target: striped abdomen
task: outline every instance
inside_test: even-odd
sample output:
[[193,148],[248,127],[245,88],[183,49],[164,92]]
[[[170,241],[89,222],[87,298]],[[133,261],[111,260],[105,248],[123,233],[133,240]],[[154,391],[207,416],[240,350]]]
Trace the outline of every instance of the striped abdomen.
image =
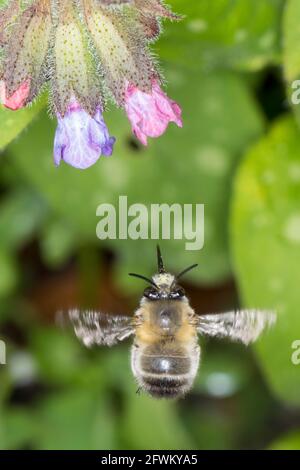
[[191,387],[198,368],[199,360],[199,349],[198,345],[190,349],[176,346],[174,343],[167,343],[159,342],[143,348],[134,345],[132,352],[132,370],[140,386],[143,389],[153,396],[158,397],[174,398],[185,394]]

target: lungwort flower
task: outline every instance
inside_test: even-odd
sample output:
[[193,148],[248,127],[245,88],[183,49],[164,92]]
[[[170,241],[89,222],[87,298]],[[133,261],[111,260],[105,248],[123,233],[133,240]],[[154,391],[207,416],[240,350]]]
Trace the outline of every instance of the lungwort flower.
[[96,162],[100,155],[111,155],[115,138],[110,137],[102,115],[108,100],[112,100],[117,106],[125,109],[135,135],[146,145],[148,137],[157,137],[163,133],[171,120],[181,127],[181,109],[161,90],[161,78],[149,50],[149,44],[159,36],[162,18],[179,19],[159,0],[9,0],[4,8],[0,9],[0,100],[5,107],[16,110],[31,103],[46,85],[50,88],[50,107],[58,122],[55,140],[54,158],[57,165],[62,160],[78,168],[86,168]]
[[145,145],[147,145],[147,136],[152,137],[157,137],[163,134],[167,127],[169,122],[174,122],[180,127],[182,127],[181,110],[178,104],[169,98],[161,89],[158,83],[154,80],[150,92],[144,92],[134,85],[128,84],[125,97],[125,107],[127,114],[132,126],[133,131],[137,138]]
[[59,165],[61,159],[73,166],[77,168],[84,169],[94,164],[102,154],[108,156],[112,155],[113,146],[115,139],[109,136],[108,131],[103,119],[102,114],[98,108],[93,118],[83,110],[77,102],[73,101],[65,114],[64,118],[58,117],[58,125],[55,137],[54,146],[54,160],[56,165]]

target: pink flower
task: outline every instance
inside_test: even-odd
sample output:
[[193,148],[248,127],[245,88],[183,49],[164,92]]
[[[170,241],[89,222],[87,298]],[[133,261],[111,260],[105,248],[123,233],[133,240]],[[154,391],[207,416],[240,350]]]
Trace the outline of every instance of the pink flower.
[[125,109],[128,117],[131,123],[133,132],[142,143],[147,146],[147,137],[157,137],[163,134],[168,126],[169,122],[174,122],[180,127],[182,127],[181,113],[181,109],[179,105],[168,97],[162,90],[156,80],[153,80],[151,93],[145,93],[135,86],[131,84],[127,85],[125,97]]
[[30,88],[30,80],[26,80],[26,81],[22,83],[16,91],[9,97],[7,97],[5,84],[4,81],[0,82],[0,101],[5,107],[10,109],[13,110],[17,110],[23,107],[29,94]]

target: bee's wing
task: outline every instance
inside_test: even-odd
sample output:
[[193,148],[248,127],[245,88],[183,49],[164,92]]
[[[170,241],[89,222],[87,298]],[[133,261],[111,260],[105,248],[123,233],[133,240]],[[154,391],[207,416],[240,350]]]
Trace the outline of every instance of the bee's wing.
[[197,329],[198,333],[213,337],[228,338],[234,341],[240,341],[247,345],[248,344],[256,340],[263,330],[274,324],[276,320],[276,316],[275,312],[256,310],[241,310],[224,313],[206,314],[197,316]]
[[77,309],[74,309],[67,312],[59,312],[58,317],[58,322],[63,326],[69,323],[71,323],[77,337],[83,342],[85,346],[90,347],[94,345],[104,345],[111,346],[115,344],[119,341],[122,341],[134,333],[135,327],[131,317],[114,315],[110,315],[95,311],[81,311]]

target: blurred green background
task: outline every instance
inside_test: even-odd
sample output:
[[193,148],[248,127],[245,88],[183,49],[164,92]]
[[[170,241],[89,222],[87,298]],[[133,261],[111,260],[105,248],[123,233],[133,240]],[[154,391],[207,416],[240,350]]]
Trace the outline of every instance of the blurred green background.
[[[300,449],[300,367],[291,363],[292,342],[300,338],[300,111],[290,104],[291,82],[300,77],[300,4],[298,0],[168,0],[175,11],[186,15],[181,23],[165,23],[164,34],[154,47],[160,57],[167,82],[167,91],[183,108],[184,129],[171,125],[164,136],[143,149],[132,136],[127,119],[122,112],[111,108],[104,117],[117,141],[113,156],[82,172],[62,164],[58,169],[53,166],[52,151],[55,123],[47,116],[44,97],[31,108],[16,113],[0,108],[0,338],[7,344],[7,365],[0,365],[0,448],[5,449],[222,449],[255,448]],[[200,267],[189,274],[185,286],[197,312],[220,311],[241,306],[277,309],[278,325],[252,349],[222,341],[202,340],[203,350],[202,364],[193,390],[185,399],[175,402],[159,401],[137,394],[129,363],[129,343],[110,349],[85,350],[75,338],[55,326],[54,317],[56,310],[72,306],[93,307],[109,312],[131,314],[136,308],[143,285],[126,274],[130,271],[152,274],[155,269],[155,242],[142,240],[100,241],[96,238],[96,207],[103,202],[117,204],[119,195],[127,195],[129,203],[205,203],[205,246],[200,252],[184,251],[184,241],[173,240],[161,242],[166,266],[175,272],[196,261]]]

